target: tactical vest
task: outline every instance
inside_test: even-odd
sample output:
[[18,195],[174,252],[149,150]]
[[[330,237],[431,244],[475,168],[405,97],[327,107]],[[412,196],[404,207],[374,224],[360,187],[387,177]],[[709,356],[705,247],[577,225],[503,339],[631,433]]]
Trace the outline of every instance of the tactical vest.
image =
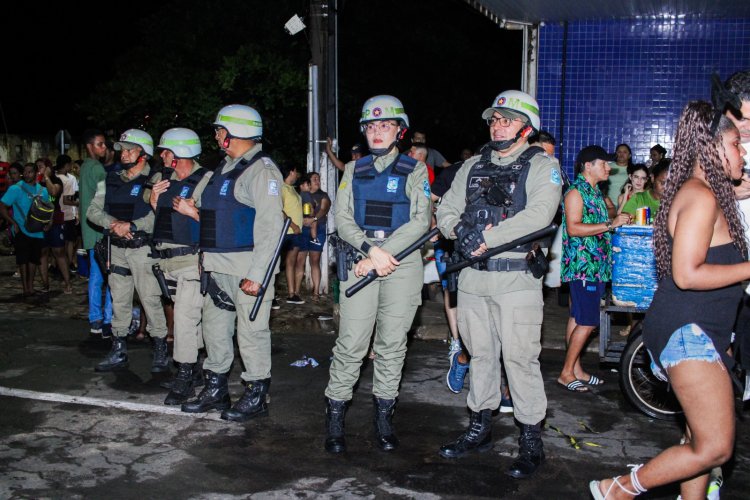
[[148,181],[149,177],[141,173],[139,176],[127,182],[123,181],[120,175],[120,171],[115,171],[107,174],[106,181],[106,192],[105,196],[104,209],[107,214],[120,221],[131,222],[146,216],[151,210],[151,206],[143,198],[144,185]]
[[172,201],[174,197],[189,198],[193,195],[195,188],[206,172],[203,168],[199,168],[183,180],[170,180],[170,187],[159,196],[156,206],[153,239],[154,243],[169,243],[190,246],[198,246],[200,234],[200,224],[192,218],[174,211],[172,207]]
[[248,251],[253,249],[254,245],[253,231],[256,212],[255,209],[239,202],[234,195],[236,181],[246,169],[266,155],[261,150],[249,160],[243,159],[231,170],[225,174],[220,173],[226,162],[221,163],[214,172],[201,196],[200,221],[200,247],[202,251],[218,253]]
[[[545,151],[539,146],[531,146],[525,151],[512,163],[500,166],[491,162],[491,149],[487,148],[480,159],[472,167],[467,178],[466,195],[467,204],[464,212],[469,216],[473,224],[483,229],[487,224],[495,225],[514,216],[526,207],[526,182],[532,158]],[[526,251],[530,250],[531,243],[521,248]]]
[[410,220],[410,201],[406,194],[406,182],[408,175],[412,173],[418,162],[408,156],[399,154],[391,165],[378,174],[376,169],[374,156],[369,155],[356,161],[352,184],[352,190],[354,202],[354,218],[359,227],[365,230],[392,232]]

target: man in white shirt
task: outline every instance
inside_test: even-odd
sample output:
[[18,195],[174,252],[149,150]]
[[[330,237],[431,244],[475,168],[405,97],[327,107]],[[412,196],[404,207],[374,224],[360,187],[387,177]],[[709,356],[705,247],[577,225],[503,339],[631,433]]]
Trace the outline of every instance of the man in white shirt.
[[76,262],[75,256],[76,244],[78,237],[78,207],[79,203],[76,195],[79,189],[77,178],[70,173],[73,162],[69,156],[65,155],[61,155],[58,159],[62,159],[66,162],[64,167],[60,170],[56,172],[58,176],[62,181],[63,185],[62,197],[60,205],[64,215],[64,228],[63,232],[65,241],[65,252],[72,270],[74,270]]

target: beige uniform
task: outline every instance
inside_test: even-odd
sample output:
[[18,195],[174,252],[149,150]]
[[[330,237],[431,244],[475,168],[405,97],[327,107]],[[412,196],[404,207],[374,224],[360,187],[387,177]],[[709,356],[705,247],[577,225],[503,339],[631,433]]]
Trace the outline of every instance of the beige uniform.
[[[545,417],[547,404],[539,363],[541,348],[541,327],[543,315],[542,281],[523,271],[499,272],[483,271],[467,268],[460,272],[458,284],[458,326],[471,357],[470,390],[466,403],[473,412],[498,408],[501,398],[500,388],[501,378],[500,358],[502,354],[514,405],[514,417],[523,424],[535,425]],[[539,153],[532,158],[525,186],[527,199],[525,208],[514,216],[483,232],[487,248],[497,247],[545,227],[551,223],[561,200],[561,177],[557,160]],[[454,229],[466,207],[467,180],[472,167],[481,157],[469,158],[457,173],[449,191],[444,195],[437,211],[438,226],[444,235],[455,239]],[[494,151],[491,157],[492,164],[508,165],[529,147],[525,144],[509,156],[502,158]],[[523,258],[525,253],[507,252],[492,258]]]
[[[179,363],[196,363],[199,351],[204,346],[202,331],[201,314],[203,303],[203,297],[200,293],[200,280],[198,264],[198,253],[167,258],[160,258],[159,262],[161,269],[170,285],[170,289],[174,306],[174,333],[173,360]],[[156,250],[166,250],[172,248],[184,248],[184,246],[171,243],[157,243]],[[179,181],[176,171],[172,169],[165,169],[166,173],[171,171],[170,181]],[[157,173],[151,178],[154,184],[162,180],[162,173]],[[188,176],[192,175],[202,167],[195,161],[193,167]],[[150,196],[150,189],[143,196]]]
[[[423,280],[423,271],[420,251],[416,251],[401,260],[395,272],[368,285],[350,298],[345,297],[344,291],[362,278],[355,277],[353,272],[349,272],[348,280],[341,284],[340,328],[330,369],[330,379],[325,394],[328,398],[341,401],[351,399],[354,385],[358,380],[363,359],[367,354],[373,327],[377,322],[373,347],[375,353],[373,395],[383,399],[393,399],[397,396],[406,351],[407,333],[411,326],[417,308],[421,303],[421,291]],[[335,219],[339,236],[357,249],[362,249],[364,243],[373,246],[378,246],[395,256],[429,230],[432,212],[426,165],[420,161],[406,179],[406,194],[410,201],[410,220],[383,240],[369,239],[355,221],[352,188],[354,161],[346,165],[336,200]],[[380,173],[396,160],[397,151],[375,160],[375,169]]]
[[[111,249],[111,265],[129,270],[131,274],[126,276],[112,271],[108,279],[112,297],[113,316],[112,321],[112,330],[115,337],[127,337],[131,323],[134,291],[136,291],[145,311],[150,336],[163,339],[168,334],[159,285],[152,271],[152,265],[158,261],[150,256],[150,248],[147,244],[139,248],[121,248],[112,244]],[[117,219],[105,212],[106,179],[97,184],[96,193],[87,211],[87,219],[94,224],[106,229]],[[136,226],[136,230],[151,233],[153,229],[153,215],[150,211],[145,217],[131,221]],[[125,169],[120,174],[121,181],[128,183],[134,180],[129,178]],[[151,167],[147,163],[140,175],[149,175]]]
[[[208,271],[221,289],[233,299],[237,312],[217,308],[208,293],[203,299],[203,334],[208,357],[202,368],[218,374],[228,373],[234,358],[233,338],[236,318],[239,350],[246,370],[240,375],[245,382],[269,378],[271,371],[271,338],[269,324],[271,302],[274,297],[274,277],[270,282],[255,322],[251,322],[248,316],[257,299],[239,290],[240,281],[245,278],[261,284],[271,260],[283,226],[281,190],[283,180],[277,166],[269,159],[258,159],[238,177],[234,186],[234,196],[241,203],[254,208],[256,212],[253,229],[254,249],[250,251],[216,253],[217,252],[203,252],[203,269]],[[244,158],[250,160],[262,147],[257,144],[237,160],[227,157],[221,173],[229,172]],[[200,207],[200,198],[212,174],[207,174],[195,189],[196,206]],[[278,272],[278,263],[274,272]]]

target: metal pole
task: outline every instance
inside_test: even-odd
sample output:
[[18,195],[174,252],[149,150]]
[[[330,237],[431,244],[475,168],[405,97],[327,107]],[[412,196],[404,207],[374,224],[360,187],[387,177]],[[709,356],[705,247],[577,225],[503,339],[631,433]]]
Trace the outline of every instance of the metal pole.
[[316,65],[312,65],[312,111],[313,115],[312,124],[312,138],[313,172],[320,172],[320,150],[318,141],[320,136],[319,125],[319,109],[318,90],[319,86],[318,79],[318,68]]
[[313,71],[314,65],[310,64],[308,70],[308,150],[306,171],[308,172],[312,171],[313,160],[314,156],[313,152],[315,139],[313,133],[314,126],[313,125],[314,115],[313,111],[314,107],[314,102],[313,98],[314,94],[314,88],[313,79],[314,81]]

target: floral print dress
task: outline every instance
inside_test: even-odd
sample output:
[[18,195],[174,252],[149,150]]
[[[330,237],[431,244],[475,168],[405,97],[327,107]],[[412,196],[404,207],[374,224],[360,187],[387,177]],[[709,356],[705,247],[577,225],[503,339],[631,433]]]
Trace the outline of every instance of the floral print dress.
[[[574,281],[607,282],[611,281],[612,268],[611,245],[611,235],[607,230],[601,234],[593,236],[579,237],[570,236],[567,231],[566,213],[563,206],[562,231],[562,244],[561,281],[566,282]],[[597,186],[591,186],[580,173],[568,191],[576,189],[582,197],[583,203],[582,223],[587,224],[605,223],[608,219],[607,208],[601,192]]]

